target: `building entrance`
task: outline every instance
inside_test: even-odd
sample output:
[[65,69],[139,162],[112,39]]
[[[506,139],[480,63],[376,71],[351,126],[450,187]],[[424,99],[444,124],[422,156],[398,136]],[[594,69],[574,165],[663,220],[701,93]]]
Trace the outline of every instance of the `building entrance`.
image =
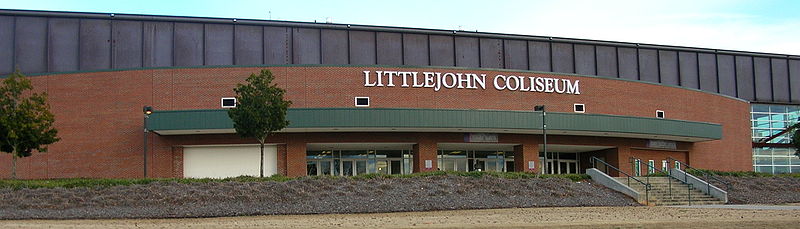
[[[392,174],[410,174],[412,171],[412,152],[408,149],[390,149],[393,148],[405,148],[410,146],[398,144],[385,144],[377,143],[365,144],[339,143],[337,144],[309,144],[306,158],[307,164],[307,175],[313,176],[318,175],[349,176],[355,176],[369,173]],[[368,148],[389,148],[387,149],[363,149]],[[329,148],[329,150],[322,150],[325,148]]]
[[[547,174],[575,174],[580,173],[579,169],[578,153],[568,153],[552,152],[548,152],[548,158],[547,156],[546,166],[542,168],[542,173]],[[540,161],[545,161],[544,153],[540,153]]]
[[439,150],[437,155],[439,167],[439,170],[448,171],[492,171],[499,172],[514,171],[513,152],[499,151],[458,150]]

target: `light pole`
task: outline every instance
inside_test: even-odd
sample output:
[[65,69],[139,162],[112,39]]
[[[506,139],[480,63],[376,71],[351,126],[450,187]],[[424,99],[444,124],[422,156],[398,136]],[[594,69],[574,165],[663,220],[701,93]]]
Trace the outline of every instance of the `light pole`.
[[534,111],[541,111],[542,121],[543,139],[543,143],[544,159],[543,168],[545,169],[545,173],[549,172],[550,167],[547,160],[548,160],[547,149],[547,135],[546,114],[545,105],[538,105],[534,107]]
[[147,153],[148,139],[148,135],[149,131],[147,127],[147,121],[149,117],[153,112],[153,108],[150,106],[145,106],[143,107],[144,119],[143,117],[144,125],[144,135],[143,140],[144,144],[143,151],[143,170],[144,178],[147,178]]

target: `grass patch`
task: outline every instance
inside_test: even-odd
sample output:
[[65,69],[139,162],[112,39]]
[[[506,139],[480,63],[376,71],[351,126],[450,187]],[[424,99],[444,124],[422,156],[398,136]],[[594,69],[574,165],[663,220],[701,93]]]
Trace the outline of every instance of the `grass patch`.
[[[156,178],[134,179],[115,179],[81,178],[48,179],[32,180],[0,180],[0,188],[10,188],[14,189],[61,188],[102,187],[123,186],[141,184],[148,184],[156,182],[174,182],[186,184],[193,183],[228,182],[282,182],[297,179],[279,175],[261,178],[257,177],[245,176],[219,179],[209,178],[198,179],[192,178]],[[479,172],[475,171],[471,172],[447,171],[434,171],[399,175],[378,174],[376,173],[366,174],[350,177],[326,176],[310,176],[302,178],[304,179],[353,179],[357,180],[372,179],[386,179],[426,177],[451,175],[476,178],[487,177],[493,177],[509,179],[555,178],[568,179],[574,181],[580,181],[590,179],[590,176],[583,174],[556,174],[540,175],[522,172]]]

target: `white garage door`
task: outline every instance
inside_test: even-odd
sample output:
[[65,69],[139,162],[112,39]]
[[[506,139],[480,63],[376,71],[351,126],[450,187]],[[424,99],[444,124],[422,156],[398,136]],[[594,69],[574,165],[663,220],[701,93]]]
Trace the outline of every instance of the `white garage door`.
[[[184,172],[184,177],[191,178],[218,178],[235,177],[245,175],[259,177],[260,146],[247,145],[245,146],[188,146],[184,148],[183,164]],[[277,173],[277,157],[276,146],[272,145],[267,145],[264,150],[264,176],[270,176]]]

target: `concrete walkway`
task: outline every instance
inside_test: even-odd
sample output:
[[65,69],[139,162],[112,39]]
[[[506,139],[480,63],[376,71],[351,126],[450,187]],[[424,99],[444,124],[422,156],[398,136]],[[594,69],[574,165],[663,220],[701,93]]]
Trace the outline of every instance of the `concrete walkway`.
[[794,205],[678,205],[676,206],[669,206],[667,207],[684,208],[696,208],[717,209],[732,209],[755,210],[800,210],[800,206]]

